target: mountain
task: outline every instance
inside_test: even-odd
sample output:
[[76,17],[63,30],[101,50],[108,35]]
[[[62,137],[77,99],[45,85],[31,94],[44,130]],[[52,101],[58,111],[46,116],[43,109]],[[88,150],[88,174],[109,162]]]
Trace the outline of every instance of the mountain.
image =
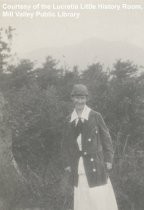
[[23,58],[28,58],[32,60],[36,60],[38,65],[44,62],[45,58],[46,57],[50,55],[54,58],[60,61],[60,65],[64,66],[71,69],[74,65],[78,65],[80,69],[84,69],[89,65],[93,63],[99,62],[103,64],[104,64],[105,67],[112,66],[113,63],[118,59],[126,60],[130,60],[134,62],[135,64],[144,66],[144,58],[143,60],[144,53],[144,49],[138,47],[134,45],[124,42],[113,42],[101,40],[94,38],[80,42],[82,43],[80,43],[66,46],[58,48],[42,48],[25,54],[21,54],[20,57]]

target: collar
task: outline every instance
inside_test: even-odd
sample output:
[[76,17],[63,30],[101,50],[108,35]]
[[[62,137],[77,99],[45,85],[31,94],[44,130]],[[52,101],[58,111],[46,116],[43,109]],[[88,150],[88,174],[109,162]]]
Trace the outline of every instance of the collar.
[[[84,122],[84,120],[88,120],[89,114],[91,110],[87,105],[85,105],[80,118],[81,118],[82,122]],[[76,125],[78,121],[78,117],[79,118],[75,109],[74,109],[73,113],[72,111],[70,122],[74,122],[72,121],[76,120]]]

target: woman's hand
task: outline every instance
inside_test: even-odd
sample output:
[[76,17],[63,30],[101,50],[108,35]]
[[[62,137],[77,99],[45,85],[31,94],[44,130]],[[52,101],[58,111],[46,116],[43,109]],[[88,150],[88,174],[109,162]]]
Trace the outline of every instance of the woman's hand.
[[71,172],[71,167],[69,166],[65,168],[65,172]]
[[112,168],[112,163],[108,162],[106,162],[106,168],[109,170],[113,169]]

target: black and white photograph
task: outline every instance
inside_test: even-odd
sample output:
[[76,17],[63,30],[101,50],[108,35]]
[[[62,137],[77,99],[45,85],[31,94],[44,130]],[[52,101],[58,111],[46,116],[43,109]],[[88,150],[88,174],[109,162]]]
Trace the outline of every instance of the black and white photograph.
[[144,195],[144,0],[138,0],[4,0],[0,0],[0,210],[144,210]]

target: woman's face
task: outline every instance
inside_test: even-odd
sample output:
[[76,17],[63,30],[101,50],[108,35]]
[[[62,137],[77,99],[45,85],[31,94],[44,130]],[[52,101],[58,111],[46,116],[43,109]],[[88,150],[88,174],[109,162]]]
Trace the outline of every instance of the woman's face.
[[74,96],[73,95],[72,100],[74,104],[76,109],[78,110],[82,110],[86,104],[87,100],[87,97],[85,96]]

